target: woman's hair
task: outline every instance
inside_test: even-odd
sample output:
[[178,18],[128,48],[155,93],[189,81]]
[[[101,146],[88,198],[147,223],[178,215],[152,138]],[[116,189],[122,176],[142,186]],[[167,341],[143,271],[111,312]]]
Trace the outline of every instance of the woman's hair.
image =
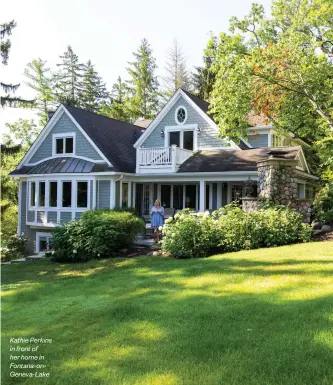
[[158,203],[161,205],[161,201],[158,199],[156,199],[155,202],[155,204]]

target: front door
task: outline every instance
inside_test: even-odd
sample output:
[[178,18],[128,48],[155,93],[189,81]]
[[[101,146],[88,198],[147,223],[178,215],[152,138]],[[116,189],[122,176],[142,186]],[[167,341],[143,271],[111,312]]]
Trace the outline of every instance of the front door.
[[178,147],[180,147],[180,132],[178,131],[174,132],[170,132],[169,135],[169,146],[176,145]]

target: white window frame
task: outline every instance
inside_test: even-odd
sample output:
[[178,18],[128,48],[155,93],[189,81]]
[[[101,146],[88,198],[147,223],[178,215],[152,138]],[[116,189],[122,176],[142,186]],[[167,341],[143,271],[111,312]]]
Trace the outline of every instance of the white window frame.
[[[186,122],[188,117],[188,113],[186,107],[182,105],[180,106],[178,106],[175,111],[175,122],[179,125],[184,125]],[[182,109],[185,111],[185,118],[183,122],[179,122],[178,119],[178,112],[181,108]]]
[[[52,155],[53,157],[57,157],[72,156],[76,154],[76,133],[74,132],[69,132],[67,133],[61,133],[53,134],[52,137]],[[71,153],[66,153],[65,150],[65,139],[68,138],[73,138],[73,152]],[[58,154],[56,151],[56,140],[59,139],[63,139],[63,151],[65,152]]]
[[[38,188],[37,187],[38,185],[38,181],[34,180],[30,181],[29,182],[29,186],[28,193],[29,197],[28,198],[29,204],[28,206],[30,210],[29,211],[38,207],[38,197],[37,192]],[[32,183],[35,183],[35,200],[34,198],[35,205],[31,205],[31,189]]]
[[41,237],[52,238],[53,236],[53,234],[48,232],[36,232],[36,252],[39,253],[40,251],[40,246],[39,242]]
[[175,126],[167,126],[165,127],[164,136],[164,146],[166,147],[170,147],[169,140],[169,133],[172,132],[180,132],[180,148],[183,149],[184,141],[184,131],[193,131],[193,151],[197,150],[198,146],[198,124],[187,124],[189,125]]

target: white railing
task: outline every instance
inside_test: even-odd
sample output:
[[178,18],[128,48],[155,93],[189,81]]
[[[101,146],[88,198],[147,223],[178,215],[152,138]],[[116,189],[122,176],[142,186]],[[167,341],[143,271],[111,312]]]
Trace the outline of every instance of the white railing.
[[181,149],[175,145],[169,147],[145,148],[137,148],[137,173],[140,169],[144,170],[158,168],[166,168],[173,172],[177,171],[177,167],[189,158],[193,153],[191,150]]

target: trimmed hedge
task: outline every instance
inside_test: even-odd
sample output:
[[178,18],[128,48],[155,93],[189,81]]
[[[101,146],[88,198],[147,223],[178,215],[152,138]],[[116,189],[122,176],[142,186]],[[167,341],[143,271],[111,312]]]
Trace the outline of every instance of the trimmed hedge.
[[83,261],[100,258],[110,257],[114,255],[122,248],[127,248],[133,244],[136,233],[144,230],[144,222],[129,212],[120,212],[109,210],[96,210],[86,212],[81,215],[80,219],[69,222],[63,226],[55,229],[53,235],[53,247],[52,256],[57,261]]
[[311,238],[312,228],[302,222],[302,216],[290,208],[272,208],[249,212],[244,212],[241,208],[230,205],[211,213],[199,213],[197,217],[186,211],[176,214],[175,219],[167,220],[163,230],[164,237],[162,243],[162,250],[175,256],[183,258],[204,257],[217,252],[221,253],[246,249],[277,246],[300,242],[308,242]]

